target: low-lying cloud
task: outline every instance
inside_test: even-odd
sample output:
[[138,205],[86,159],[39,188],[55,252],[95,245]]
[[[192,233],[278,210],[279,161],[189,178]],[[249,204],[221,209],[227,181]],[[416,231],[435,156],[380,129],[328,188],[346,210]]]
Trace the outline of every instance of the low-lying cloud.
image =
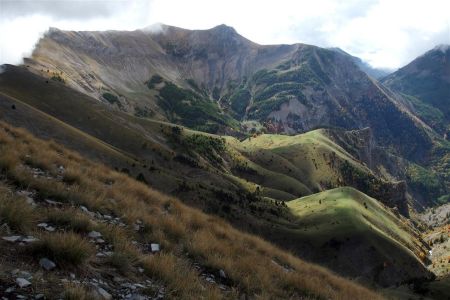
[[450,44],[450,2],[443,0],[418,1],[412,0],[350,0],[346,1],[334,0],[281,0],[277,1],[237,0],[130,0],[50,0],[42,1],[20,0],[0,0],[0,63],[20,63],[23,56],[29,56],[40,36],[51,26],[67,30],[131,30],[142,28],[149,30],[158,30],[158,25],[146,27],[157,22],[192,29],[207,29],[222,23],[232,26],[245,37],[262,44],[287,43],[301,42],[326,47],[338,47],[356,56],[360,57],[375,67],[390,68],[400,67],[424,52],[439,44]]

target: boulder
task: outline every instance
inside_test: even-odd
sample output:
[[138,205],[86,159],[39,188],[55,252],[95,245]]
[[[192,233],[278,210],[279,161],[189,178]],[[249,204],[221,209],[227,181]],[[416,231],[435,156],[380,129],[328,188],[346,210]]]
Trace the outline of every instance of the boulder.
[[1,238],[4,240],[10,242],[16,242],[21,240],[21,236],[6,236]]
[[23,278],[16,278],[16,283],[20,288],[24,288],[30,286],[31,284],[32,283],[27,280]]
[[102,234],[99,232],[95,231],[91,231],[90,233],[89,231],[88,237],[91,238],[97,239],[98,238],[102,237]]
[[52,261],[47,258],[41,258],[39,262],[40,266],[46,270],[49,271],[56,267],[56,264]]
[[160,250],[160,245],[155,243],[153,243],[149,246],[151,246],[151,252],[159,252]]
[[107,292],[107,291],[102,288],[99,287],[97,291],[98,293],[102,298],[107,300],[112,299],[112,295]]

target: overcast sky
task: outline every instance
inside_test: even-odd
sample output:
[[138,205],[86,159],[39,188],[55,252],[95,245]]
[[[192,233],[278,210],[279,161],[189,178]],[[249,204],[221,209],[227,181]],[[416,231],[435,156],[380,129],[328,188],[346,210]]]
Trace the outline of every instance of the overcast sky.
[[0,0],[0,63],[20,63],[23,56],[30,55],[34,45],[42,34],[50,27],[55,27],[68,30],[132,30],[145,27],[158,22],[190,29],[205,29],[221,24],[232,26],[242,35],[258,43],[265,44],[301,42],[326,47],[339,47],[353,55],[360,57],[375,67],[386,68],[399,68],[424,52],[439,44],[450,44],[450,0],[428,0],[424,1],[404,0],[280,0],[273,1],[255,0],[52,0]]

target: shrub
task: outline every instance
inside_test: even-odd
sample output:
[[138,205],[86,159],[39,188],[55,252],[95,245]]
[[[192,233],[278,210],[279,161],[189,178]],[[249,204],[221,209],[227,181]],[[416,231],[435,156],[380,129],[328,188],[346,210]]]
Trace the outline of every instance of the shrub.
[[60,76],[59,74],[55,73],[54,73],[51,78],[53,80],[58,82],[65,83],[65,79]]
[[106,100],[111,104],[116,104],[120,105],[120,101],[119,101],[118,97],[108,92],[106,92],[102,95],[105,100]]
[[151,79],[146,82],[146,84],[149,89],[153,89],[155,86],[155,84],[158,84],[163,82],[163,78],[157,74],[156,74],[152,76]]
[[231,108],[240,116],[244,115],[246,109],[250,101],[251,97],[251,96],[250,92],[246,89],[240,89],[230,97]]

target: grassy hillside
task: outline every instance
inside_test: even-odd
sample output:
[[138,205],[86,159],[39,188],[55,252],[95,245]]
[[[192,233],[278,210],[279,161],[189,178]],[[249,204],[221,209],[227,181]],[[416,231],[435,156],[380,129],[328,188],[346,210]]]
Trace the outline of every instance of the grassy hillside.
[[[160,294],[168,298],[196,299],[203,298],[213,299],[247,297],[253,298],[364,299],[378,299],[377,295],[347,280],[338,277],[321,268],[304,262],[253,236],[241,233],[220,219],[206,215],[184,205],[178,200],[162,194],[124,175],[92,162],[56,144],[36,139],[26,132],[0,123],[0,152],[1,184],[0,213],[2,237],[21,236],[19,241],[1,239],[0,252],[0,287],[5,288],[12,286],[18,279],[26,276],[31,285],[13,290],[10,294],[46,294],[52,297],[61,295],[69,299],[91,299],[105,292],[114,297],[121,295],[120,283],[135,284],[134,293],[152,296]],[[41,258],[48,258],[56,264],[48,270],[40,271]],[[18,267],[18,272],[10,272]]]
[[[397,207],[402,213],[407,214],[405,189],[400,182],[393,182],[374,173],[357,155],[355,145],[346,144],[346,149],[335,141],[339,137],[358,140],[354,144],[366,143],[367,152],[370,152],[370,139],[362,142],[358,131],[348,132],[337,130],[320,129],[294,136],[272,135],[265,134],[245,140],[238,147],[242,153],[254,162],[274,172],[273,177],[266,180],[271,188],[275,188],[274,183],[282,179],[281,174],[298,182],[296,186],[304,186],[308,188],[308,193],[321,191],[341,186],[352,186],[392,207]],[[294,190],[294,186],[287,186],[289,181],[285,180],[285,187],[280,189],[284,191]],[[306,194],[292,193],[298,197]],[[349,150],[353,152],[351,156]]]
[[385,285],[389,285],[393,282],[400,283],[405,273],[415,273],[417,277],[427,276],[423,265],[417,263],[418,257],[422,258],[424,263],[428,249],[427,244],[421,242],[420,233],[412,230],[408,220],[395,215],[391,210],[374,199],[352,188],[345,187],[331,190],[294,200],[287,203],[292,212],[297,218],[297,228],[292,228],[302,241],[320,248],[320,253],[311,253],[312,256],[330,256],[334,258],[328,263],[338,265],[343,263],[343,253],[347,253],[347,259],[352,260],[353,272],[362,268],[362,273],[368,273],[375,278],[379,276],[386,279]]

